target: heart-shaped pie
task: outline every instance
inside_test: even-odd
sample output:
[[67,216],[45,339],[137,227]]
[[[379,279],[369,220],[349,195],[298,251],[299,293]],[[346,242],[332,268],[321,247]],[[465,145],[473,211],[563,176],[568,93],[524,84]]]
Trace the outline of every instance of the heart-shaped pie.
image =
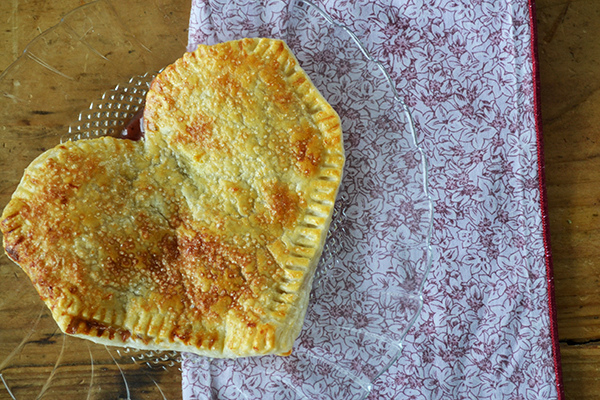
[[231,357],[289,353],[303,323],[315,268],[321,255],[343,170],[344,152],[339,117],[318,92],[283,41],[269,39],[248,39],[200,47],[165,69],[151,84],[144,114],[145,136],[140,142],[107,137],[64,143],[40,155],[26,170],[20,184],[3,213],[1,223],[6,253],[25,270],[63,332],[102,343],[148,349],[182,350],[213,357]]

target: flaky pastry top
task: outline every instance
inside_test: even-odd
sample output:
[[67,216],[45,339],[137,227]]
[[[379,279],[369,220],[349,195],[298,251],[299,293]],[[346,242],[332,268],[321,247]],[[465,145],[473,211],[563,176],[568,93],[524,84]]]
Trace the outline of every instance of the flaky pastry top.
[[343,171],[344,153],[340,118],[319,93],[284,42],[270,39],[247,39],[210,46],[202,45],[162,71],[151,84],[144,113],[145,137],[138,142],[107,137],[64,143],[38,157],[26,170],[20,184],[3,214],[0,225],[7,254],[25,270],[63,332],[100,342],[141,348],[183,350],[214,357],[231,357],[289,353],[302,325],[314,272],[321,254]]

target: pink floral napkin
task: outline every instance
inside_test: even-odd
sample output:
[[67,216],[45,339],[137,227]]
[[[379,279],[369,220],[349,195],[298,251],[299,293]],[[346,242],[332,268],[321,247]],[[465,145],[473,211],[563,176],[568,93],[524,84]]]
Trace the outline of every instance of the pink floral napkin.
[[[273,360],[257,362],[255,370],[237,370],[231,364],[212,364],[210,360],[189,356],[183,362],[183,394],[185,399],[336,398],[413,399],[563,399],[554,310],[552,277],[543,181],[543,161],[535,48],[535,23],[532,0],[397,0],[390,3],[376,0],[317,0],[313,1],[334,21],[350,28],[372,56],[385,67],[393,85],[412,113],[420,148],[427,159],[428,189],[434,209],[430,240],[431,266],[419,265],[408,275],[400,264],[424,262],[424,248],[412,245],[400,250],[393,246],[396,240],[411,241],[428,224],[425,200],[406,193],[408,177],[379,162],[387,159],[406,171],[422,165],[421,154],[408,144],[386,136],[385,132],[406,129],[408,121],[383,88],[377,68],[368,62],[361,66],[374,75],[365,75],[362,93],[368,93],[380,109],[357,110],[334,95],[329,100],[336,108],[350,134],[346,144],[350,147],[350,172],[345,184],[348,196],[340,201],[346,217],[365,225],[340,227],[332,239],[345,253],[330,267],[327,278],[317,279],[317,291],[328,291],[331,276],[344,284],[338,297],[328,299],[337,306],[312,311],[344,320],[369,332],[355,337],[361,345],[326,330],[327,320],[319,324],[324,343],[308,343],[321,351],[324,362],[315,367],[325,378],[307,387],[300,372],[311,369],[298,360],[291,380],[284,374],[286,366]],[[193,0],[190,24],[189,47],[247,36],[277,37],[290,28],[290,15],[297,3],[274,0],[261,2],[218,0]],[[324,51],[303,60],[319,74],[311,76],[316,85],[352,86],[349,79],[339,76],[342,64],[335,55]],[[368,281],[367,289],[385,285],[386,299],[349,298]],[[377,278],[350,281],[361,272],[359,260],[369,265],[377,264]],[[335,346],[352,348],[352,354],[335,359],[340,368],[331,368],[330,352]],[[332,40],[332,46],[340,46],[336,35],[324,28],[306,40]],[[364,307],[363,313],[343,307],[345,296]],[[344,389],[348,370],[360,378],[352,380],[357,389]],[[401,347],[388,346],[379,339],[384,336],[397,340]],[[277,378],[275,383],[261,380],[264,370]],[[347,68],[357,68],[361,62],[358,56]],[[298,340],[305,342],[314,337],[310,331]],[[395,233],[393,239],[378,234],[382,231]],[[370,229],[372,240],[359,237]],[[394,315],[398,317],[376,320],[379,315]],[[357,249],[343,248],[356,242]],[[381,204],[396,204],[392,210]],[[393,309],[401,302],[402,310]]]

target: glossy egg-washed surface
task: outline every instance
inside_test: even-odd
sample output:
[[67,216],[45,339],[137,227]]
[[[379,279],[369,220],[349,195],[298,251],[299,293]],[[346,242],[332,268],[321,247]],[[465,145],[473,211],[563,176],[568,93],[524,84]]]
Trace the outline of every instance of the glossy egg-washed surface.
[[315,89],[283,41],[249,39],[212,46],[202,46],[165,69],[150,86],[145,113],[146,137],[139,142],[110,138],[67,142],[41,155],[32,163],[1,218],[6,253],[25,270],[61,328],[70,334],[87,337],[97,342],[149,348],[184,350],[217,357],[228,357],[289,352],[302,325],[312,277],[322,249],[343,168],[344,154],[339,117]]

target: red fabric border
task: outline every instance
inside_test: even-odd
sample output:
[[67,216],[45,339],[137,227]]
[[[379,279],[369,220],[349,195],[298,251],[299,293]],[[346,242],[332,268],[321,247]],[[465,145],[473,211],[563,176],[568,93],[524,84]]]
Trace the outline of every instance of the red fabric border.
[[531,39],[531,44],[533,75],[534,105],[534,110],[536,129],[538,157],[538,169],[539,185],[543,230],[548,290],[548,300],[550,323],[550,330],[555,371],[557,392],[558,400],[565,400],[558,331],[557,318],[552,254],[551,252],[547,198],[546,187],[543,134],[541,108],[541,98],[540,93],[541,89],[539,68],[539,64],[537,42],[537,26],[535,0],[529,0]]

